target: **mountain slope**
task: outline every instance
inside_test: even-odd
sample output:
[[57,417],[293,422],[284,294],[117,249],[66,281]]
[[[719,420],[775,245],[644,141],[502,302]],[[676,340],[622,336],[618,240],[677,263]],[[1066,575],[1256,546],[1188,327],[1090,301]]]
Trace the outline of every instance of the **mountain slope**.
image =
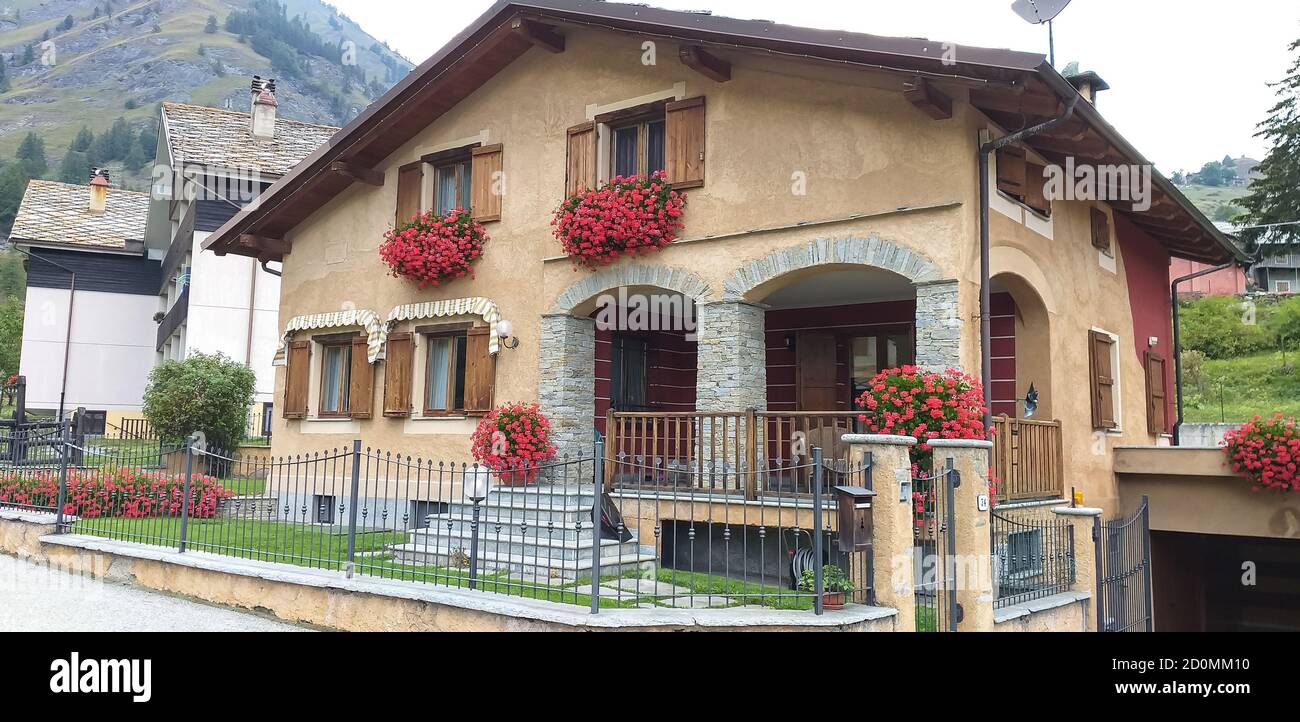
[[249,80],[253,74],[278,77],[280,112],[285,117],[311,122],[341,125],[408,71],[411,64],[390,51],[356,25],[319,0],[288,0],[282,13],[287,20],[301,14],[309,31],[308,52],[277,42],[276,62],[258,53],[269,43],[265,38],[226,31],[227,16],[258,6],[266,12],[266,0],[8,0],[0,10],[0,51],[6,61],[9,90],[0,94],[0,158],[10,157],[29,131],[43,138],[52,171],[83,124],[97,133],[107,129],[119,116],[136,125],[155,119],[157,103],[166,100],[247,110]]

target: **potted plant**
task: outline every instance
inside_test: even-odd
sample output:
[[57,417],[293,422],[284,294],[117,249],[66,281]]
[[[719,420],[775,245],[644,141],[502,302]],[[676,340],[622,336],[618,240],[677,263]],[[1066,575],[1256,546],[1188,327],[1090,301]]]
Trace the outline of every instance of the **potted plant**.
[[537,478],[545,464],[555,457],[557,449],[550,439],[550,422],[536,403],[507,402],[491,410],[481,419],[471,437],[471,451],[477,462],[490,468],[496,475],[501,484],[508,486],[523,486]]
[[674,190],[661,171],[646,177],[614,177],[599,189],[584,189],[567,198],[555,212],[552,221],[555,236],[576,267],[592,269],[611,263],[622,257],[641,255],[662,249],[676,238],[676,232],[684,226],[681,219],[686,200],[686,194]]
[[458,208],[443,214],[430,211],[420,216],[416,216],[385,233],[385,237],[379,248],[379,254],[393,276],[405,278],[418,282],[420,289],[430,286],[437,286],[465,276],[473,277],[472,266],[482,255],[488,236],[469,211]]
[[[842,609],[845,605],[845,595],[854,591],[854,585],[848,576],[840,567],[827,564],[822,569],[823,594],[822,592],[823,605],[824,609],[837,610]],[[803,571],[798,587],[800,591],[815,592],[815,569],[809,568]]]
[[1278,412],[1272,418],[1266,419],[1256,416],[1239,428],[1227,431],[1221,446],[1229,458],[1233,471],[1248,478],[1253,484],[1254,492],[1266,489],[1282,492],[1300,492],[1300,426],[1295,419]]

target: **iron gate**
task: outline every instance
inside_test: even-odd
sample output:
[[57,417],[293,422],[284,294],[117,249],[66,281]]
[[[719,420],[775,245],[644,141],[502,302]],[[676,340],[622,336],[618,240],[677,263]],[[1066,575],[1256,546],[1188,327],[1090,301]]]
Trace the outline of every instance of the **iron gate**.
[[1151,632],[1153,627],[1150,551],[1150,531],[1148,498],[1144,495],[1139,509],[1129,518],[1120,518],[1103,523],[1098,520],[1094,523],[1098,588],[1097,615],[1097,630],[1103,632]]
[[955,573],[956,547],[951,531],[954,526],[954,490],[960,483],[959,472],[953,467],[953,460],[949,457],[943,469],[930,475],[913,478],[914,528],[914,544],[913,567],[916,616],[915,627],[918,632],[956,631],[962,615],[956,599],[956,590],[953,580]]

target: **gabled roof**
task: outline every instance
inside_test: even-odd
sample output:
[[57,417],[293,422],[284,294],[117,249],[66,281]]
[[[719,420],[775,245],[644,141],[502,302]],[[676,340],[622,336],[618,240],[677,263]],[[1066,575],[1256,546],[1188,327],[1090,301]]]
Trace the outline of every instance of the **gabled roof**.
[[111,188],[107,190],[104,213],[100,214],[89,213],[91,187],[44,180],[30,180],[12,225],[10,243],[54,247],[79,248],[88,250],[142,253],[144,234],[150,199],[149,194]]
[[338,131],[337,127],[307,123],[277,117],[274,138],[258,139],[252,135],[250,113],[168,102],[162,105],[162,120],[173,164],[177,166],[195,164],[229,168],[254,169],[262,173],[278,176],[287,172]]
[[[1080,93],[1039,54],[961,45],[954,64],[945,54],[945,43],[919,38],[897,38],[809,28],[595,0],[501,0],[261,195],[261,202],[242,210],[208,238],[204,248],[272,260],[281,258],[288,247],[284,235],[442,115],[534,45],[562,48],[565,28],[592,27],[696,47],[725,58],[761,55],[889,73],[898,79],[900,93],[921,78],[970,86],[970,103],[1009,133],[1059,116]],[[1110,204],[1177,256],[1213,263],[1244,257],[1170,182],[1154,173],[1151,209],[1143,210]],[[1078,163],[1151,165],[1086,102],[1079,99],[1071,120],[1047,133],[1024,141],[1053,164],[1073,155]]]

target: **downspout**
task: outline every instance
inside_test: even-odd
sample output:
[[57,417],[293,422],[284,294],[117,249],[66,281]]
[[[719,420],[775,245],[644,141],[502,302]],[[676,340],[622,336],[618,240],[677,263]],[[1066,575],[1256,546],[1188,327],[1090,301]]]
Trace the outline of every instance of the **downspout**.
[[1171,283],[1170,290],[1170,297],[1172,309],[1172,338],[1175,369],[1175,386],[1177,411],[1172,433],[1174,446],[1180,445],[1180,429],[1184,422],[1183,376],[1181,356],[1181,341],[1177,287],[1183,282],[1230,268],[1236,265],[1233,260],[1221,265],[1205,269],[1175,278]]
[[991,365],[990,255],[989,212],[990,189],[988,179],[990,153],[1034,135],[1053,129],[1069,120],[1080,97],[1077,93],[1069,99],[1063,114],[1058,117],[988,142],[981,145],[977,153],[980,189],[980,263],[981,383],[983,387],[985,409],[984,422],[986,433],[992,428]]

